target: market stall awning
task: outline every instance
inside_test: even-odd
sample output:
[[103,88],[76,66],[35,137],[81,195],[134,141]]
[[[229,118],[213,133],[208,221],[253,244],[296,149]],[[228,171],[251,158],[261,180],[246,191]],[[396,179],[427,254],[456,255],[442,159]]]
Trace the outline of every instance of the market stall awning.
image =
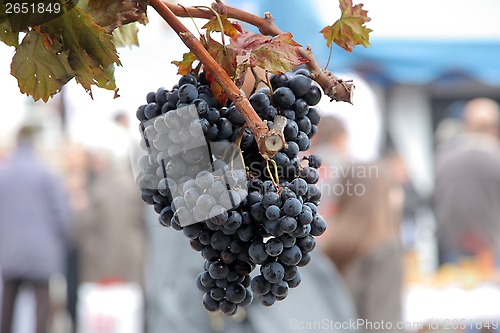
[[415,84],[426,84],[439,79],[468,78],[490,85],[500,85],[500,39],[496,40],[439,40],[429,39],[425,40],[381,39],[375,39],[371,40],[372,47],[367,48],[357,47],[351,54],[337,48],[333,52],[330,69],[336,71],[349,71],[354,70],[362,73],[369,79],[381,79],[396,83]]

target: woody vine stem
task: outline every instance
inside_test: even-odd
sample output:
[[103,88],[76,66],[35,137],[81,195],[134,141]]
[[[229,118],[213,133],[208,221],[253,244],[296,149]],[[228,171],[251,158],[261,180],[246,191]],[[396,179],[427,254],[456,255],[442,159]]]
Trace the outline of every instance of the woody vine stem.
[[[248,100],[218,63],[214,60],[198,39],[181,23],[177,17],[191,17],[211,19],[214,15],[212,11],[200,8],[186,7],[165,3],[161,0],[150,0],[150,4],[162,17],[178,35],[184,43],[197,57],[207,70],[227,93],[229,98],[240,111],[257,142],[261,153],[265,157],[271,157],[284,147],[286,143],[282,134],[283,128],[268,130],[267,126],[260,118],[252,107]],[[308,47],[307,49],[301,48],[298,53],[308,61],[306,65],[310,71],[311,77],[319,83],[327,95],[334,100],[351,102],[353,85],[338,78],[330,72],[322,70],[313,57],[312,50]],[[262,34],[274,36],[281,34],[281,30],[276,26],[270,13],[266,13],[263,18],[229,6],[224,6],[227,17],[239,20],[256,26]],[[222,4],[220,0],[217,3]]]

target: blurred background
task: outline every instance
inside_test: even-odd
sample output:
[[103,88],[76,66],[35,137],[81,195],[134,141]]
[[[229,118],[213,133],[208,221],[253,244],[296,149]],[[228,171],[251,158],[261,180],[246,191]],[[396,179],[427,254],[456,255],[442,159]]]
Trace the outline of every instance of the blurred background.
[[[180,59],[187,48],[150,7],[148,13],[150,24],[139,27],[139,47],[119,49],[122,66],[115,70],[120,97],[113,100],[113,92],[93,89],[93,99],[73,81],[47,103],[37,102],[21,94],[9,70],[14,49],[0,44],[0,166],[9,164],[18,146],[17,135],[22,126],[33,128],[35,150],[62,186],[61,205],[68,207],[65,264],[61,274],[51,274],[48,285],[50,302],[50,332],[232,332],[320,331],[291,323],[317,323],[324,319],[339,321],[362,319],[405,323],[404,327],[385,331],[419,332],[418,323],[425,323],[430,330],[456,332],[497,331],[500,312],[500,150],[498,141],[500,89],[500,2],[496,0],[458,1],[411,1],[380,0],[363,2],[371,18],[371,48],[358,47],[350,54],[334,45],[329,69],[343,79],[355,81],[354,105],[331,101],[326,97],[319,103],[322,119],[318,137],[311,150],[323,156],[322,178],[323,196],[320,208],[331,228],[321,239],[314,259],[326,277],[318,280],[318,272],[310,272],[310,284],[299,287],[285,302],[270,309],[249,309],[243,318],[230,319],[205,314],[193,281],[203,262],[180,235],[159,226],[156,213],[141,204],[130,167],[139,137],[135,113],[148,92],[173,86],[179,78],[171,61]],[[282,30],[291,31],[302,46],[311,45],[320,65],[326,64],[329,51],[319,31],[341,16],[337,1],[256,1],[232,0],[225,3],[260,15],[269,10]],[[23,288],[14,305],[13,333],[35,332],[36,287]],[[332,184],[345,185],[347,181],[364,187],[366,194],[345,197],[331,192]],[[314,287],[328,290],[331,300],[311,299]],[[352,171],[375,166],[377,174],[365,176]],[[319,304],[310,310],[293,311],[310,300]],[[182,5],[211,5],[209,0],[187,0]],[[192,31],[196,31],[191,19],[181,19]],[[358,331],[376,331],[371,327],[359,326]],[[327,328],[332,331],[349,332],[357,330]],[[0,202],[10,193],[0,191]]]

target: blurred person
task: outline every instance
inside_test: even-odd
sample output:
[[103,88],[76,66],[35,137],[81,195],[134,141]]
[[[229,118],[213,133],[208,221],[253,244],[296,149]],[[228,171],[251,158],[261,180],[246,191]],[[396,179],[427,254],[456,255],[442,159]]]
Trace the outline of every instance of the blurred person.
[[343,165],[349,162],[349,155],[347,147],[347,144],[349,137],[347,130],[343,121],[335,116],[329,115],[322,118],[318,126],[318,132],[312,139],[312,146],[314,153],[323,157],[323,161],[329,165]]
[[[378,164],[352,164],[341,181],[344,191],[338,198],[336,214],[324,247],[326,253],[336,265],[345,280],[354,299],[358,312],[358,318],[371,322],[391,322],[394,328],[401,321],[402,309],[401,293],[403,276],[402,265],[402,248],[399,237],[400,219],[400,213],[402,201],[402,190],[394,184],[390,171],[383,163]],[[368,327],[367,332],[387,332],[395,330],[373,330]]]
[[467,256],[476,256],[485,251],[489,252],[498,258],[500,247],[500,183],[500,148],[498,140],[498,134],[500,123],[499,107],[497,103],[489,99],[479,98],[470,101],[465,106],[463,130],[447,148],[439,151],[436,161],[434,208],[437,224],[437,234],[440,252],[440,261],[454,263],[462,257]]
[[[68,194],[68,199],[73,215],[73,219],[72,223],[74,224],[78,217],[89,205],[89,197],[87,185],[88,184],[89,162],[88,153],[84,148],[77,145],[68,144],[65,151],[65,182]],[[73,332],[75,332],[77,324],[77,303],[78,281],[79,276],[78,267],[78,252],[76,242],[72,242],[68,252],[67,267],[67,310],[70,315],[72,322]]]
[[322,192],[322,201],[318,208],[320,213],[325,219],[328,222],[332,221],[335,210],[336,197],[335,193],[342,171],[342,167],[348,163],[349,159],[349,155],[347,150],[348,134],[344,124],[340,119],[334,116],[327,116],[322,118],[319,124],[317,135],[312,138],[312,147],[310,153],[315,154],[320,156],[322,160],[322,165],[318,170],[320,175],[319,186]]
[[50,310],[49,287],[49,280],[54,274],[64,272],[64,264],[69,236],[69,216],[65,194],[59,181],[39,160],[35,154],[33,146],[36,128],[25,126],[19,132],[17,138],[17,147],[10,159],[4,166],[0,166],[0,264],[3,282],[2,312],[0,333],[11,333],[12,329],[14,306],[21,286],[27,284],[33,287],[36,300],[36,333],[47,332]]
[[415,189],[411,181],[406,164],[400,154],[394,150],[392,150],[385,154],[384,159],[389,165],[391,174],[395,182],[402,190],[404,194],[402,207],[401,222],[401,237],[403,246],[405,250],[410,250],[414,248],[416,244],[417,236],[416,228],[418,211],[424,204],[424,199],[422,199]]
[[93,155],[92,160],[95,172],[94,178],[89,186],[88,197],[81,202],[80,213],[75,225],[77,246],[79,255],[79,282],[98,282],[104,280],[116,279],[125,282],[134,282],[142,286],[144,282],[144,268],[147,252],[147,242],[143,206],[135,183],[130,168],[124,168],[121,160],[116,160],[110,152],[102,151]]

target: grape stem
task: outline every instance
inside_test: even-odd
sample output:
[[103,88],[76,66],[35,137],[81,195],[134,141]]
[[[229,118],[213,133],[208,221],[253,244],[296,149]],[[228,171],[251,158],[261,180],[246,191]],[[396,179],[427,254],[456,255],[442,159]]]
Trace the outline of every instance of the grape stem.
[[[300,56],[308,60],[306,65],[311,74],[311,77],[321,86],[323,90],[332,100],[348,102],[352,104],[352,94],[354,86],[351,81],[345,81],[339,78],[329,71],[322,69],[313,56],[311,47],[309,46],[306,48],[300,48],[299,51]],[[276,25],[272,16],[268,11],[263,17],[258,16],[230,6],[224,6],[226,17],[242,21],[257,27],[262,34],[266,35],[275,36],[284,32]],[[211,11],[199,8],[185,7],[165,2],[163,3],[177,16],[182,17],[186,17],[190,16],[200,18],[211,19],[214,15]],[[217,1],[218,5],[222,7],[222,1]]]
[[[270,132],[266,124],[257,114],[246,97],[217,62],[212,57],[197,38],[183,25],[172,11],[168,5],[160,0],[150,0],[150,4],[162,17],[178,35],[186,46],[194,53],[203,65],[206,71],[210,73],[227,94],[230,99],[241,113],[258,144],[260,153],[264,156],[272,156],[283,147],[285,146],[285,140]],[[210,18],[214,15],[213,12],[199,8],[191,8],[176,6],[185,18],[187,16],[198,17],[195,15],[190,15],[194,12],[205,11],[210,14]],[[271,138],[282,141],[278,144],[278,148],[268,149],[265,142]]]

